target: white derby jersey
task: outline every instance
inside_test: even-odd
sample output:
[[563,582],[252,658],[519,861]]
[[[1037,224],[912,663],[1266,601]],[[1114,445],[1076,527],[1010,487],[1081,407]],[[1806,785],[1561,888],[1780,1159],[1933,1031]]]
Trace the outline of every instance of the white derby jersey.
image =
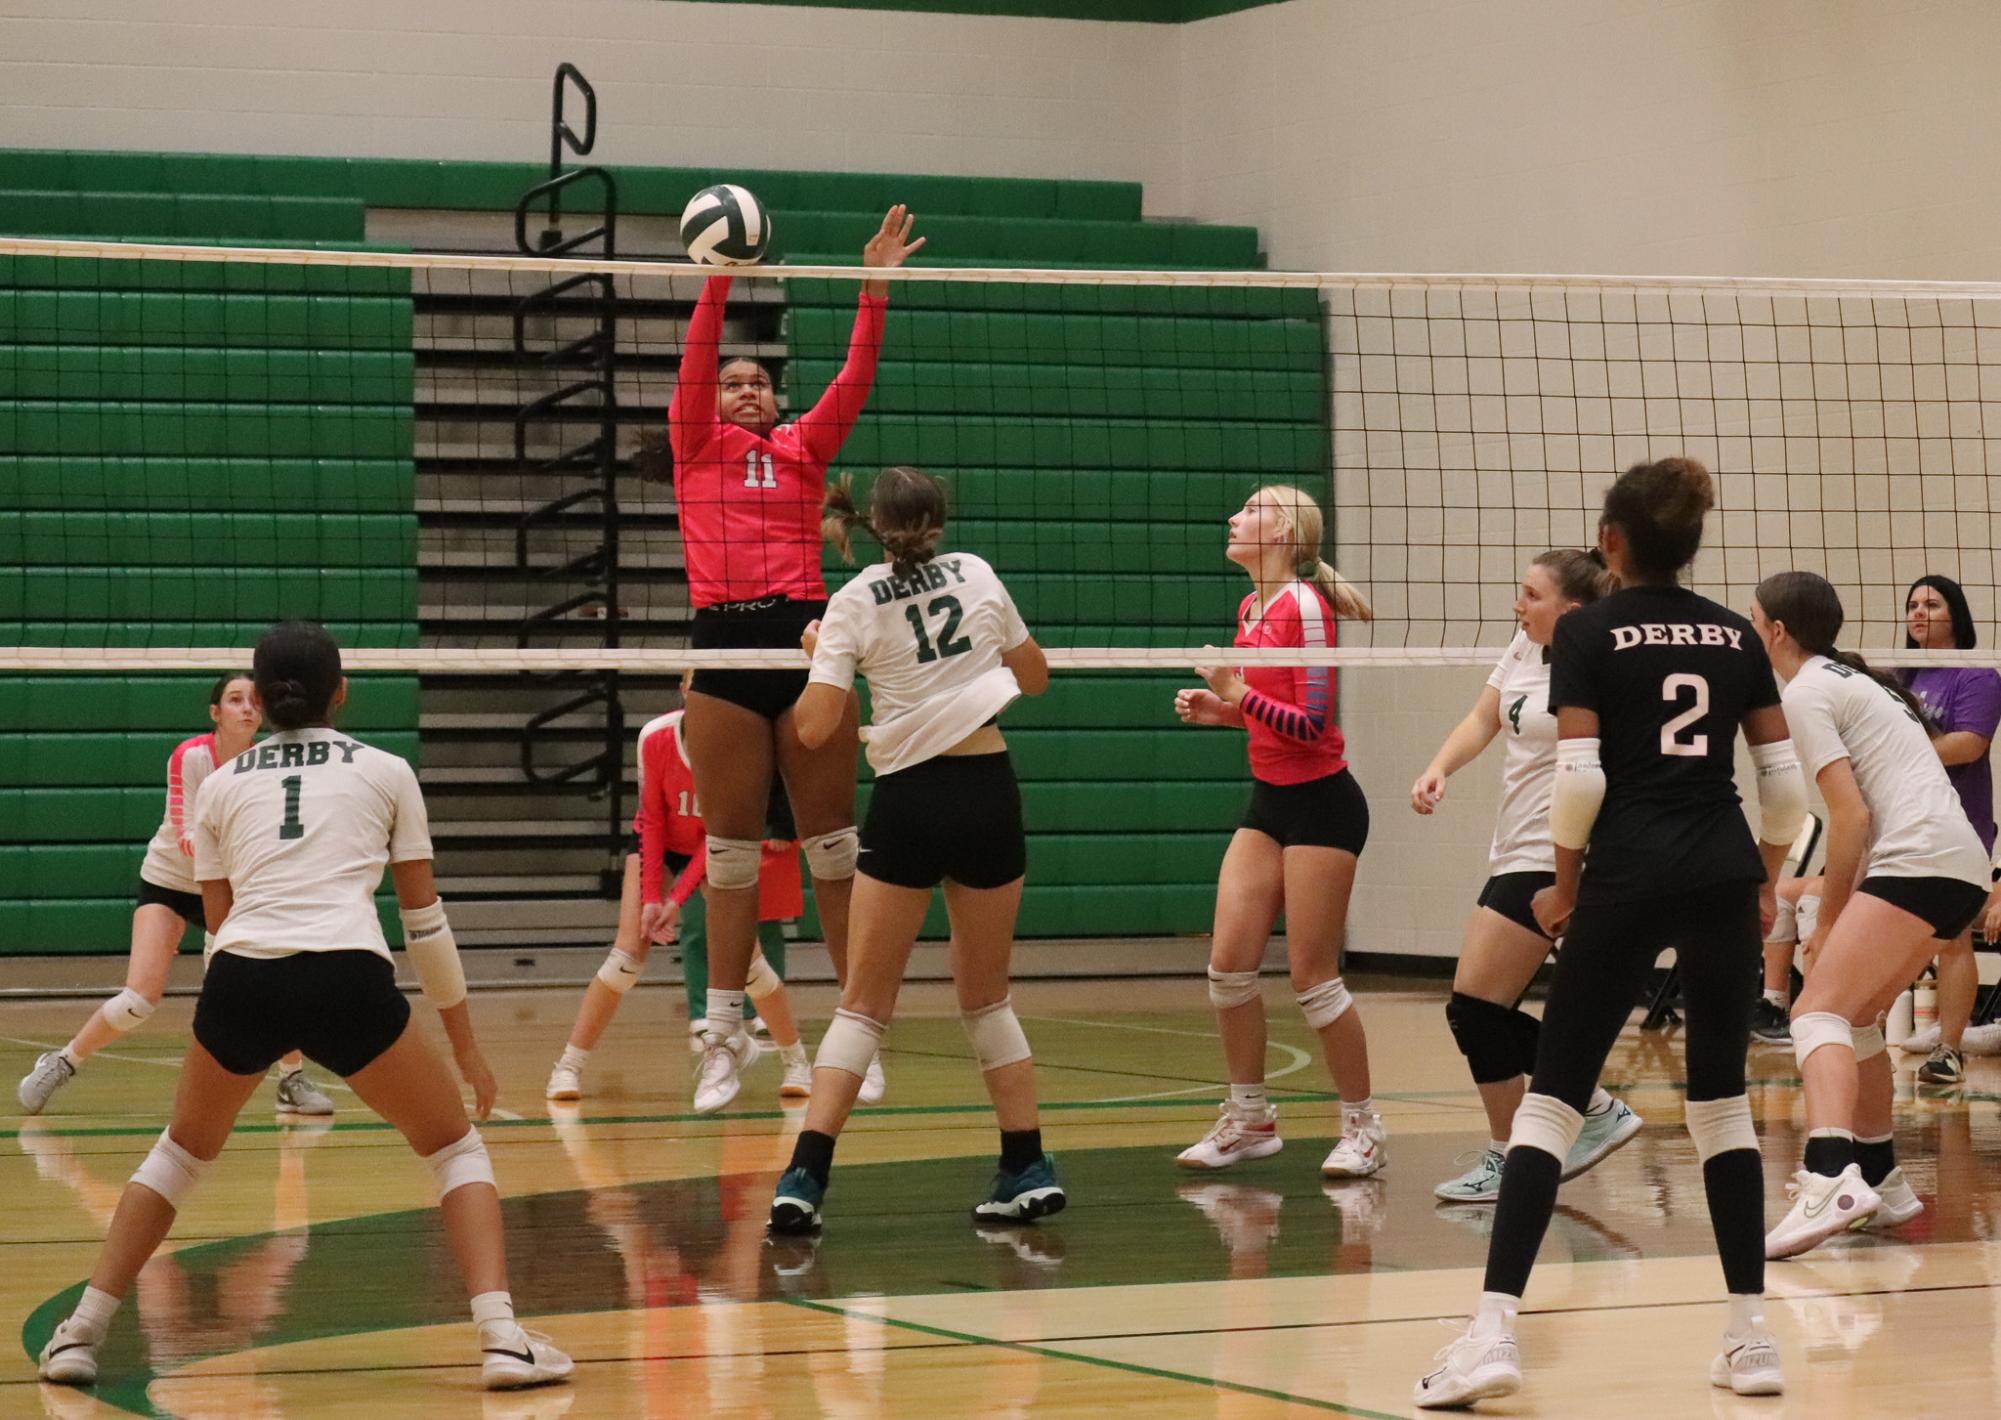
[[390,958],[374,899],[387,863],[432,859],[427,814],[415,773],[406,760],[329,727],[279,732],[215,770],[201,788],[194,817],[195,877],[201,881],[229,880],[235,902],[217,937],[216,949],[250,957],[278,957],[300,952],[362,949]]
[[974,554],[953,551],[916,565],[908,578],[897,578],[888,562],[867,569],[834,594],[823,617],[809,680],[847,690],[858,673],[869,681],[873,720],[866,739],[869,763],[878,774],[888,774],[938,756],[989,721],[1022,692],[1000,657],[1030,639],[1011,596],[989,564]]

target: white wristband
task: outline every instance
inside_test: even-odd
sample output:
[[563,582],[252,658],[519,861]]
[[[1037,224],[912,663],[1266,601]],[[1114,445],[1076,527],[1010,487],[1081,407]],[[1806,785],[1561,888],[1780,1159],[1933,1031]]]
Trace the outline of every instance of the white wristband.
[[441,898],[424,908],[400,910],[406,948],[426,998],[439,1010],[447,1009],[462,1002],[466,995],[466,984],[461,961]]
[[1560,739],[1557,748],[1557,760],[1550,807],[1551,838],[1554,844],[1567,849],[1582,850],[1586,845],[1606,794],[1606,779],[1599,760],[1600,742],[1597,738]]

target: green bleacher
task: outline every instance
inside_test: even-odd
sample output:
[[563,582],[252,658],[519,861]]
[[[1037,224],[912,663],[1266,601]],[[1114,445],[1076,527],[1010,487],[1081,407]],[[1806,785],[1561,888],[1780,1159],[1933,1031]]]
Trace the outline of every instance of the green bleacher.
[[[410,298],[394,272],[20,260],[0,265],[0,635],[41,645],[245,641],[270,614],[320,615],[357,643],[414,644]],[[954,543],[994,562],[1045,645],[1226,644],[1245,580],[1222,559],[1223,520],[1260,481],[1295,481],[1318,493],[1329,469],[1325,336],[1312,290],[914,282],[896,286],[877,390],[834,470],[865,480],[887,462],[914,462],[947,478],[956,504]],[[1248,790],[1241,735],[1180,727],[1170,705],[1186,674],[1068,675],[1005,717],[1026,794],[1032,856],[1021,929],[1028,936],[1206,932],[1217,864]],[[909,203],[930,243],[918,264],[1241,269],[1262,264],[1254,228],[1141,220],[1140,186],[1116,182],[624,167],[617,170],[621,214],[676,215],[696,189],[721,180],[749,186],[774,214],[774,254],[797,264],[850,264],[890,203]],[[540,164],[0,150],[0,226],[13,233],[354,245],[369,207],[503,211],[547,172]],[[0,835],[0,949],[120,950],[135,857],[159,815],[159,768],[171,743],[201,726],[200,695],[187,691],[185,711],[86,727],[52,723],[0,760],[0,800],[18,809]],[[787,281],[785,400],[796,411],[815,399],[843,358],[855,302],[852,282]],[[179,553],[219,535],[257,551],[221,579],[190,577]],[[385,742],[416,727],[414,689],[378,727]],[[83,545],[103,560],[69,567],[34,560]]]
[[[401,273],[20,257],[0,260],[0,639],[57,647],[230,645],[248,648],[268,621],[290,615],[324,620],[349,645],[415,645],[417,576],[413,478],[411,302]],[[178,741],[206,729],[207,675],[0,678],[0,951],[120,952],[126,949],[138,864],[162,814],[167,756]],[[0,159],[0,229],[11,235],[354,246],[364,238],[365,204],[350,195],[312,190],[267,194],[202,181],[203,166],[114,155],[10,154]],[[418,754],[415,678],[357,676],[347,727],[400,754]]]

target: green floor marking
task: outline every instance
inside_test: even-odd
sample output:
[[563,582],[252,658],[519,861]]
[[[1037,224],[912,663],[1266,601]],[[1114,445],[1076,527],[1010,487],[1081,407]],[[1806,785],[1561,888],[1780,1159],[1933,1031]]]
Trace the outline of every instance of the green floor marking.
[[846,1318],[859,1318],[886,1326],[972,1345],[1009,1350],[1142,1376],[1233,1392],[1371,1420],[1404,1420],[1404,1417],[1292,1393],[1222,1380],[1214,1377],[1169,1370],[1068,1351],[1047,1344],[1003,1340],[868,1312],[856,1312],[830,1304],[786,1297],[788,1305]]

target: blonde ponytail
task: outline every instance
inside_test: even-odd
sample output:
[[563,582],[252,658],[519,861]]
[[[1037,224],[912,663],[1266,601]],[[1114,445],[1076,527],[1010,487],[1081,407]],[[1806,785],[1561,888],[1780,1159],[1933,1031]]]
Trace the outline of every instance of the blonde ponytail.
[[1373,608],[1365,595],[1327,562],[1316,557],[1308,563],[1301,563],[1302,578],[1313,583],[1340,619],[1367,621],[1373,620]]
[[1300,488],[1290,484],[1263,485],[1255,496],[1264,496],[1284,515],[1291,532],[1291,547],[1297,576],[1314,584],[1339,618],[1364,621],[1373,620],[1373,610],[1366,596],[1318,555],[1323,538],[1324,520],[1320,505]]

